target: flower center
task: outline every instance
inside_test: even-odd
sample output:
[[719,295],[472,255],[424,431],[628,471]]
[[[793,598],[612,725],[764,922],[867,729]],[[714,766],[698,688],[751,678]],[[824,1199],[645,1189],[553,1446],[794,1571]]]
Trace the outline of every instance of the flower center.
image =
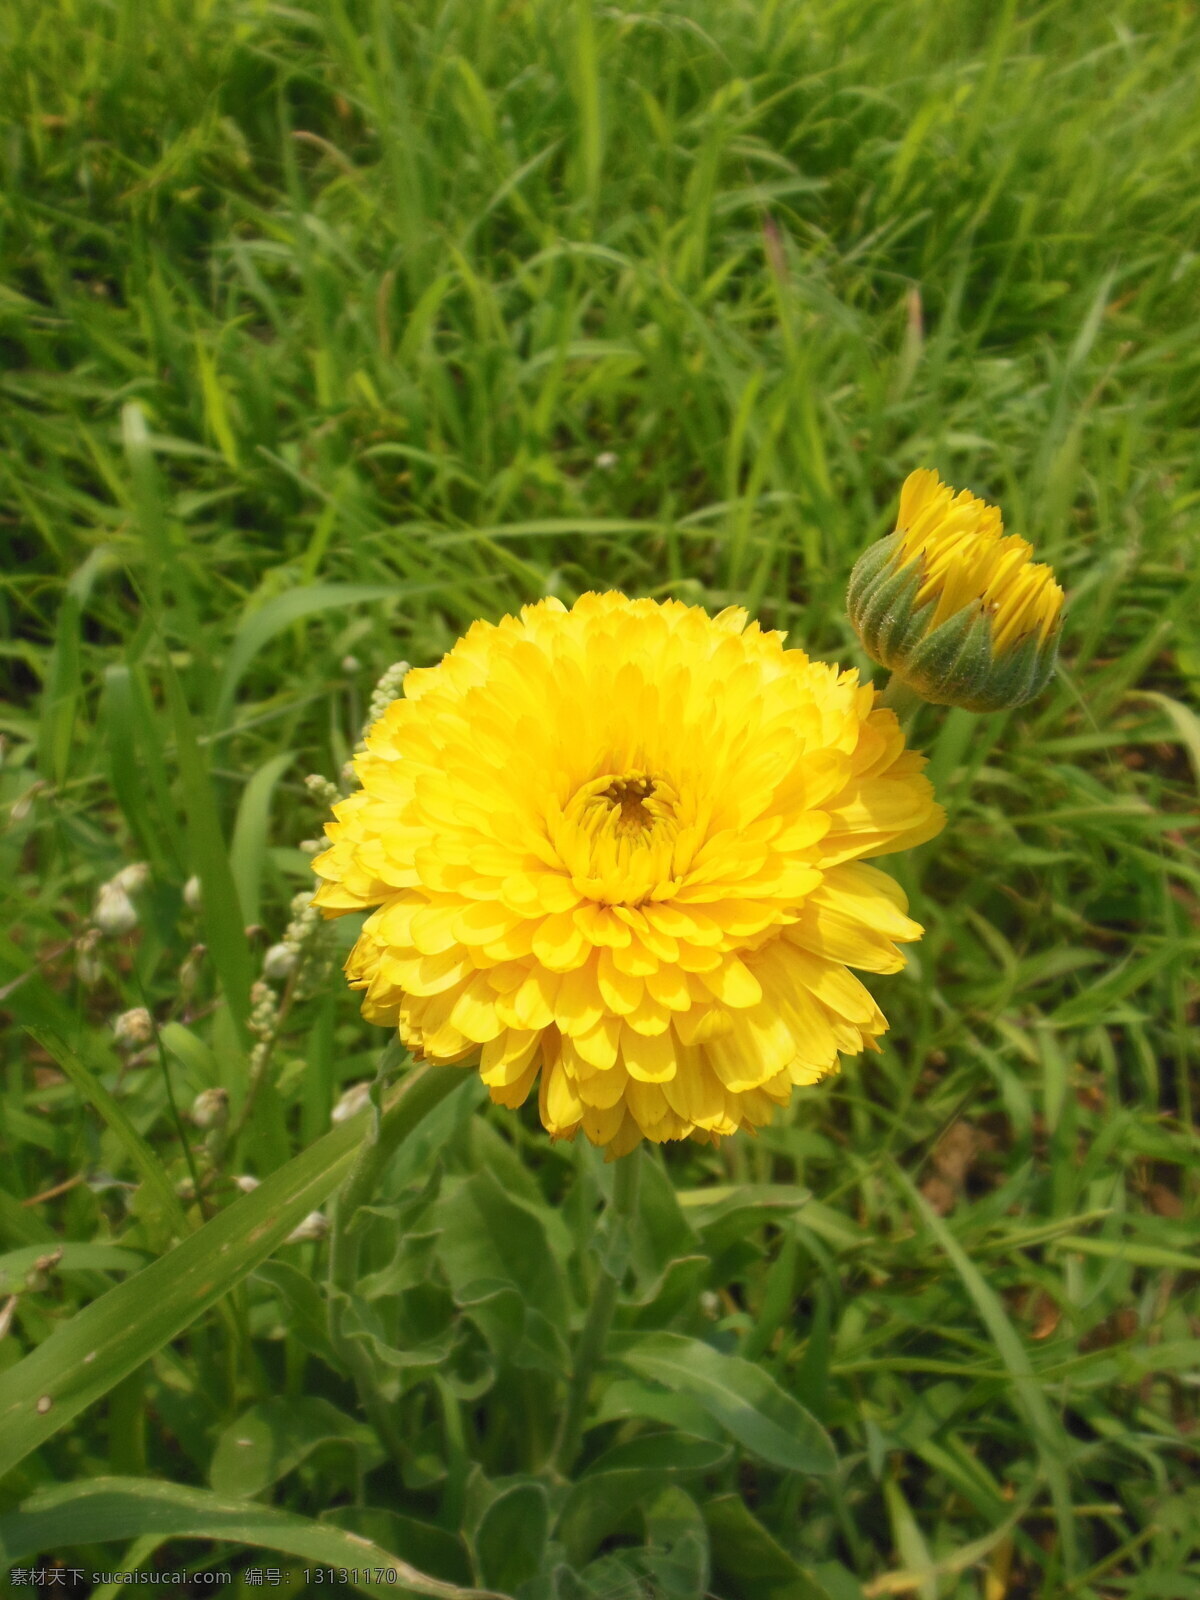
[[672,852],[679,829],[676,813],[680,798],[668,780],[634,769],[620,774],[606,773],[581,785],[565,806],[555,840],[561,857],[583,894],[607,904],[637,904],[672,877]]
[[646,803],[655,794],[655,780],[643,775],[615,778],[602,792],[599,798],[609,802],[614,808],[619,808],[619,816],[615,824],[617,835],[627,835],[650,831],[656,819]]

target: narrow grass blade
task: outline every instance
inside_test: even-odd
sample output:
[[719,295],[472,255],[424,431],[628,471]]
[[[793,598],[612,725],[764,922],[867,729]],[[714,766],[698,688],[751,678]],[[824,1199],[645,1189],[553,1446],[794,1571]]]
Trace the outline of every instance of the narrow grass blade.
[[200,878],[202,889],[202,912],[210,955],[219,977],[225,999],[244,1044],[248,1044],[249,993],[255,974],[243,916],[220,825],[215,797],[182,687],[168,657],[163,658],[164,682],[174,728],[190,836],[192,866]]
[[1053,1415],[1041,1389],[1026,1350],[996,1294],[948,1228],[901,1169],[892,1166],[895,1181],[957,1271],[1010,1376],[1015,1396],[1033,1435],[1054,1506],[1062,1546],[1063,1564],[1069,1575],[1078,1568],[1078,1554],[1070,1489],[1065,1462],[1071,1447],[1060,1421]]
[[252,776],[243,793],[235,823],[230,850],[230,863],[243,914],[248,925],[259,923],[262,876],[266,859],[271,804],[278,781],[296,758],[290,750],[272,758]]
[[51,1032],[28,1027],[29,1034],[55,1061],[81,1094],[101,1115],[118,1138],[142,1180],[156,1195],[165,1215],[169,1219],[177,1235],[184,1236],[188,1230],[186,1216],[178,1197],[154,1151],[133,1125],[124,1109],[71,1047]]

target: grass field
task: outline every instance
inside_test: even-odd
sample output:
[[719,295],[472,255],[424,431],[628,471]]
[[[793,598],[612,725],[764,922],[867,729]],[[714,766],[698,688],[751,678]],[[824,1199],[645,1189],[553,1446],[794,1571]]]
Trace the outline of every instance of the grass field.
[[[1200,19],[1193,1],[649,0],[641,10],[575,0],[10,0],[0,11],[0,515],[4,636],[0,996],[6,1009],[0,1147],[0,1558],[98,1571],[215,1569],[241,1594],[271,1565],[292,1594],[342,1566],[365,1593],[506,1594],[521,1600],[852,1600],[863,1597],[1200,1597],[1197,1050],[1200,732],[1200,123],[1194,115]],[[374,682],[393,661],[434,664],[473,619],[596,588],[749,609],[813,654],[869,670],[842,603],[854,558],[892,525],[900,481],[921,464],[999,504],[1068,590],[1060,675],[1033,706],[986,719],[924,707],[913,731],[951,819],[941,838],[891,862],[927,932],[900,976],[872,981],[893,1026],[883,1049],[796,1100],[759,1139],[645,1148],[634,1228],[592,1231],[614,1169],[463,1083],[370,1182],[348,1256],[288,1235],[344,1178],[363,1122],[329,1122],[343,1088],[374,1076],[385,1040],[342,984],[343,922],[300,982],[278,983],[266,1061],[249,988],[288,923],[324,813],[303,778],[337,775],[357,742]],[[606,1265],[627,1275],[577,1460],[547,1472],[568,1352]],[[129,932],[88,933],[99,887],[135,861],[150,866]],[[205,1088],[229,1092],[230,1122],[201,1132],[187,1110]],[[146,1005],[155,1037],[117,1042],[112,1019]],[[693,1340],[729,1359],[715,1399]]]

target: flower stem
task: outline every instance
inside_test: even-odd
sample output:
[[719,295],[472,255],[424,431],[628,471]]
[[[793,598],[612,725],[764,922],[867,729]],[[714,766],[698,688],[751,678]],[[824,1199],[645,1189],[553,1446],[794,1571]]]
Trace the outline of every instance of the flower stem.
[[607,1210],[609,1249],[601,1259],[600,1274],[577,1344],[567,1398],[552,1458],[555,1470],[564,1476],[568,1474],[579,1451],[592,1376],[605,1348],[627,1259],[627,1251],[612,1250],[614,1225],[628,1230],[636,1213],[642,1153],[636,1149],[617,1161],[612,1199]]
[[878,703],[882,706],[893,710],[902,723],[907,723],[922,703],[922,697],[897,674],[893,671]]

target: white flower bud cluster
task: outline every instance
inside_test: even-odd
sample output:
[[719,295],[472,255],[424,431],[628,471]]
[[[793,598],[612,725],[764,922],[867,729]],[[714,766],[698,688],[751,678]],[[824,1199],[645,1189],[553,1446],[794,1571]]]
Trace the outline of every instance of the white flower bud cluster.
[[137,1007],[126,1011],[115,1017],[112,1024],[115,1043],[120,1050],[129,1051],[137,1049],[150,1043],[154,1035],[154,1026],[150,1012],[144,1007]]
[[202,903],[202,889],[199,877],[193,873],[187,880],[183,889],[183,900],[189,910],[198,911]]
[[307,775],[304,781],[307,789],[322,806],[331,807],[343,798],[341,792],[333,781],[319,774],[314,774]]
[[229,1118],[229,1093],[224,1087],[213,1087],[202,1091],[197,1096],[190,1110],[191,1121],[199,1128],[205,1130],[224,1127]]
[[148,864],[141,862],[125,867],[99,888],[92,916],[92,923],[104,934],[115,938],[128,933],[138,926],[139,917],[131,897],[141,891],[149,881],[150,871]]
[[268,983],[259,980],[252,985],[250,990],[251,1012],[247,1023],[250,1032],[260,1043],[267,1040],[272,1036],[277,1022],[279,1006],[278,996]]
[[400,696],[404,679],[410,669],[410,664],[405,661],[399,661],[390,665],[379,680],[373,692],[369,705],[367,717],[361,734],[364,740],[371,727],[381,718],[389,705]]
[[314,906],[312,891],[301,891],[294,896],[291,905],[291,918],[281,941],[270,947],[264,958],[264,976],[275,981],[292,980],[297,998],[306,998],[327,977],[332,958],[328,940],[322,938],[325,924],[318,907]]
[[280,942],[273,945],[266,951],[263,962],[263,977],[272,982],[285,981],[296,970],[299,960],[299,951],[285,942]]

